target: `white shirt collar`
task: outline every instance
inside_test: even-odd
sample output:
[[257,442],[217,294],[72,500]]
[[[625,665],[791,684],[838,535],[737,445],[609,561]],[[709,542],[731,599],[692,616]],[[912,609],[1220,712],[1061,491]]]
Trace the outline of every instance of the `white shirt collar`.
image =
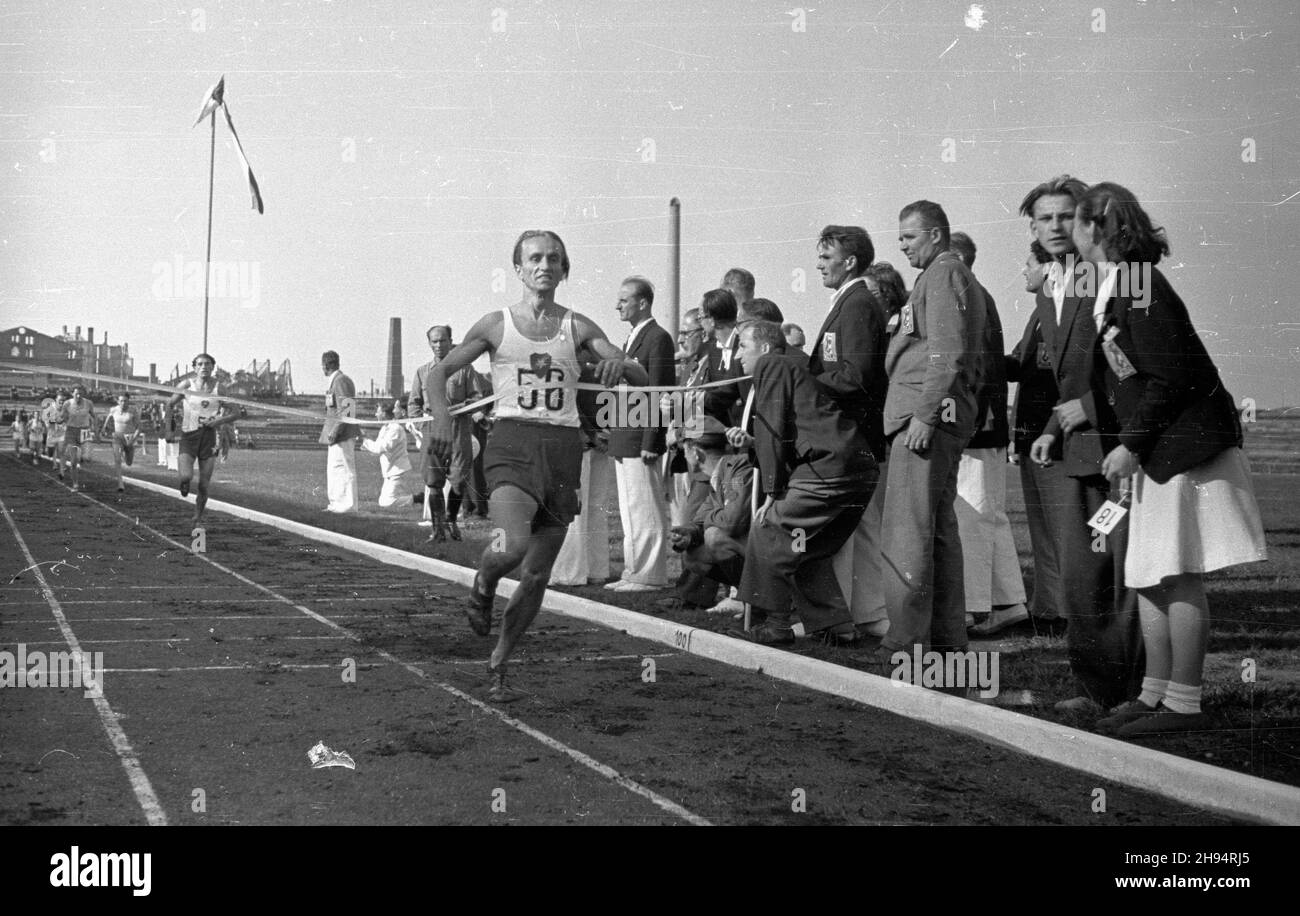
[[630,334],[624,347],[625,350],[630,349],[632,344],[636,339],[640,331],[653,320],[652,315],[648,315],[634,326]]
[[1093,317],[1096,326],[1099,332],[1104,323],[1107,304],[1113,295],[1119,273],[1117,265],[1109,262],[1099,266],[1101,279],[1098,285],[1098,291],[1093,310]]
[[1059,323],[1065,300],[1068,286],[1066,282],[1066,271],[1064,266],[1061,262],[1053,260],[1050,264],[1046,280],[1055,305],[1057,318]]
[[866,280],[866,276],[860,275],[847,281],[837,288],[831,299],[830,307],[832,308],[840,299],[854,284],[861,283],[865,286]]

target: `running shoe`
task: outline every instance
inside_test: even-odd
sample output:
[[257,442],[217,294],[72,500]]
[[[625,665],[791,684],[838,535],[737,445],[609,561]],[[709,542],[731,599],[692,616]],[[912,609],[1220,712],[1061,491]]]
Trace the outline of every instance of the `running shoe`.
[[179,488],[182,497],[188,497],[190,488],[190,479],[186,478],[180,481]]
[[525,696],[523,692],[506,685],[506,665],[504,663],[494,668],[489,663],[488,672],[491,682],[488,693],[488,697],[491,702],[504,704],[517,701]]
[[469,593],[464,600],[464,609],[467,620],[472,630],[477,636],[490,636],[494,595],[482,593],[477,589],[477,577]]

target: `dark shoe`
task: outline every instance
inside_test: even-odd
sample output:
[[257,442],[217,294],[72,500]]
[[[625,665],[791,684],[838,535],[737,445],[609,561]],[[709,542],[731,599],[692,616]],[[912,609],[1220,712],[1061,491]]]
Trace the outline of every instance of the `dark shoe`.
[[477,578],[469,593],[464,600],[464,608],[466,617],[471,629],[477,636],[490,636],[494,595],[480,592],[477,588]]
[[428,540],[432,542],[439,543],[445,542],[447,539],[447,533],[446,528],[442,525],[435,525],[431,534]]
[[761,645],[770,646],[781,646],[792,645],[795,641],[793,629],[789,627],[781,627],[766,622],[752,627],[749,631],[739,630],[730,630],[728,635]]
[[827,628],[808,635],[827,646],[834,647],[853,647],[865,642],[855,629],[848,632],[837,632],[832,628]]
[[1068,624],[1067,618],[1061,617],[1044,618],[1040,617],[1031,617],[1029,621],[1036,636],[1061,637],[1066,633]]
[[190,489],[190,479],[186,478],[181,480],[179,486],[179,490],[183,498],[184,497],[188,497]]
[[494,668],[489,665],[488,672],[491,682],[488,692],[488,699],[492,702],[502,704],[514,702],[526,696],[523,692],[510,687],[506,683],[506,666],[504,663]]
[[[897,666],[893,660],[894,653],[901,650],[894,650],[881,645],[869,653],[863,660],[864,669],[869,673],[875,674],[889,679]],[[909,664],[910,672],[910,661],[903,664]]]
[[451,521],[448,525],[448,531],[451,541],[462,541],[462,535],[455,521]]
[[1161,703],[1153,713],[1131,721],[1119,728],[1116,733],[1118,737],[1127,739],[1173,733],[1207,730],[1210,725],[1210,718],[1204,713],[1185,714],[1174,712]]
[[1159,707],[1150,707],[1136,699],[1122,704],[1114,709],[1110,715],[1099,720],[1095,725],[1096,730],[1103,734],[1116,734],[1120,728],[1131,722],[1156,714]]

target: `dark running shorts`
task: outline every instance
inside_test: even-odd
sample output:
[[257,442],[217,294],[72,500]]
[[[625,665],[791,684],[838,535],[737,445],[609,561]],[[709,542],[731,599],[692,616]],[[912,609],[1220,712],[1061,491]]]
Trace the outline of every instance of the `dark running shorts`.
[[211,427],[202,427],[196,430],[182,433],[180,438],[179,455],[188,455],[201,461],[215,458],[217,453],[217,436],[216,429]]
[[90,430],[86,428],[72,427],[70,426],[66,428],[64,440],[65,447],[79,447],[82,443],[90,440]]
[[124,463],[130,467],[133,463],[135,437],[133,436],[129,442],[124,435],[113,434],[113,446],[115,450],[122,455]]
[[484,454],[484,470],[489,494],[500,486],[509,485],[519,488],[539,504],[532,527],[567,526],[578,513],[583,449],[579,428],[504,419],[496,423],[489,434]]

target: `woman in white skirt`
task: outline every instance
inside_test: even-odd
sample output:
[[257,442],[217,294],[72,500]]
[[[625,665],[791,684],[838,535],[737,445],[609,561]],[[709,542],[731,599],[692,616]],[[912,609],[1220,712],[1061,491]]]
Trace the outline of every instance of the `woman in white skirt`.
[[1155,265],[1170,251],[1163,230],[1155,227],[1132,193],[1117,184],[1095,184],[1078,204],[1073,235],[1081,257],[1096,267],[1094,367],[1091,394],[1083,399],[1089,421],[1102,432],[1107,450],[1101,472],[1131,498],[1125,585],[1137,591],[1146,660],[1141,694],[1098,723],[1098,729],[1124,738],[1205,728],[1208,722],[1201,710],[1202,679],[1210,622],[1202,576],[1207,572],[1267,558],[1263,530],[1242,445],[1242,429],[1236,409],[1182,302]]

